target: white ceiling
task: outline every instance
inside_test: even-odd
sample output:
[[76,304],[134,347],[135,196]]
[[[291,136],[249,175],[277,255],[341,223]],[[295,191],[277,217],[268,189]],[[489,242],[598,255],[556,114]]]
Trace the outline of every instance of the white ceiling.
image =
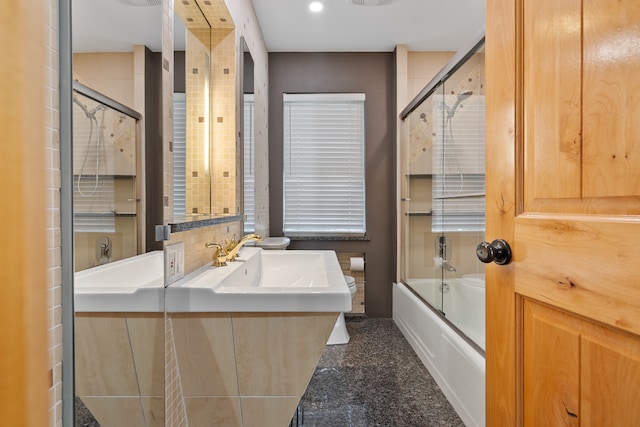
[[358,6],[349,4],[349,0],[321,0],[325,8],[319,13],[312,13],[307,6],[313,0],[252,0],[268,50],[273,52],[358,51],[389,52],[398,44],[407,44],[410,51],[456,51],[470,42],[483,28],[485,21],[485,0],[396,0],[391,4],[379,6]]
[[[380,6],[357,6],[348,4],[348,0],[321,0],[325,7],[318,15],[309,11],[308,5],[312,0],[252,0],[268,50],[274,52],[357,51],[390,52],[399,44],[407,44],[410,51],[456,51],[467,44],[483,28],[485,20],[485,0],[396,0],[391,4]],[[72,19],[73,48],[75,52],[90,51],[131,51],[134,44],[144,44],[154,51],[161,51],[160,26],[161,16],[161,6],[130,6],[142,0],[72,0]]]

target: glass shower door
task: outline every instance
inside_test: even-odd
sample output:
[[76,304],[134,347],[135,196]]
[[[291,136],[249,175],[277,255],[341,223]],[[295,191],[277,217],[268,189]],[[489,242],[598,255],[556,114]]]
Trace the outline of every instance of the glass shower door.
[[403,193],[405,197],[403,201],[404,239],[404,248],[403,278],[413,291],[434,308],[441,311],[443,301],[441,291],[442,269],[438,262],[437,236],[432,231],[433,202],[432,198],[434,154],[434,150],[438,136],[436,130],[442,126],[436,122],[442,119],[441,115],[435,114],[439,100],[444,95],[442,86],[437,91],[427,98],[404,122],[403,156],[405,169]]
[[138,255],[138,234],[137,213],[138,201],[136,184],[136,119],[74,90],[73,98],[74,172],[74,218],[75,270],[79,271],[95,266]]
[[402,188],[403,232],[402,279],[416,294],[438,312],[455,328],[484,350],[484,306],[485,302],[484,281],[484,266],[475,257],[475,248],[484,238],[485,182],[485,166],[484,48],[480,47],[455,67],[455,71],[446,75],[403,121],[402,157],[404,179]]

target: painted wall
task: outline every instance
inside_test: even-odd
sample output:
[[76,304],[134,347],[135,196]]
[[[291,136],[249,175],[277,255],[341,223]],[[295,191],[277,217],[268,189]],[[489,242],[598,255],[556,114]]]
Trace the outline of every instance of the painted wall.
[[366,150],[366,203],[367,241],[308,240],[292,242],[290,249],[329,249],[338,252],[365,252],[366,267],[365,312],[370,317],[391,317],[391,294],[395,268],[395,157],[396,109],[394,59],[393,53],[270,53],[269,58],[269,140],[270,228],[272,236],[282,235],[282,214],[283,118],[282,93],[312,93],[343,92],[366,93],[365,116]]

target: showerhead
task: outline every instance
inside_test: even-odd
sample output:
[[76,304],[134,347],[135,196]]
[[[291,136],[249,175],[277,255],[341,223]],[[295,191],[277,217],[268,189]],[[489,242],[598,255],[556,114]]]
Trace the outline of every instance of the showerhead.
[[460,92],[457,97],[459,102],[460,102],[466,99],[472,95],[473,95],[473,91],[471,90],[465,90],[467,91]]
[[448,114],[447,118],[451,119],[455,114],[456,109],[457,109],[461,102],[473,95],[473,91],[471,90],[466,90],[461,92],[457,95],[457,99],[453,107],[447,109]]

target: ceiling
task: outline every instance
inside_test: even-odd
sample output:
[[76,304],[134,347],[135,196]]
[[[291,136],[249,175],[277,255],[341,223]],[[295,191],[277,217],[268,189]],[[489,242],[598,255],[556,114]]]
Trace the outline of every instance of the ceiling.
[[[473,39],[484,26],[485,18],[485,0],[392,0],[390,4],[378,6],[356,6],[347,2],[356,0],[322,0],[325,9],[318,13],[312,13],[308,8],[309,0],[252,0],[268,51],[274,52],[330,52],[334,51],[353,52],[390,52],[399,44],[407,44],[410,51],[456,51]],[[162,16],[160,6],[131,6],[142,0],[73,0],[72,8],[73,16],[73,48],[75,52],[90,51],[131,51],[134,44],[144,44],[154,51],[161,51],[161,39],[158,25]],[[359,0],[377,2],[390,0]],[[149,3],[159,0],[143,0]]]
[[[319,0],[325,5],[320,13],[312,13],[307,6],[313,0],[252,0],[268,50],[272,52],[310,52],[315,51],[390,52],[399,44],[407,44],[410,51],[456,51],[470,42],[485,26],[485,0],[396,0],[387,5],[369,6],[348,4],[352,0]],[[375,3],[381,0],[369,0]]]

